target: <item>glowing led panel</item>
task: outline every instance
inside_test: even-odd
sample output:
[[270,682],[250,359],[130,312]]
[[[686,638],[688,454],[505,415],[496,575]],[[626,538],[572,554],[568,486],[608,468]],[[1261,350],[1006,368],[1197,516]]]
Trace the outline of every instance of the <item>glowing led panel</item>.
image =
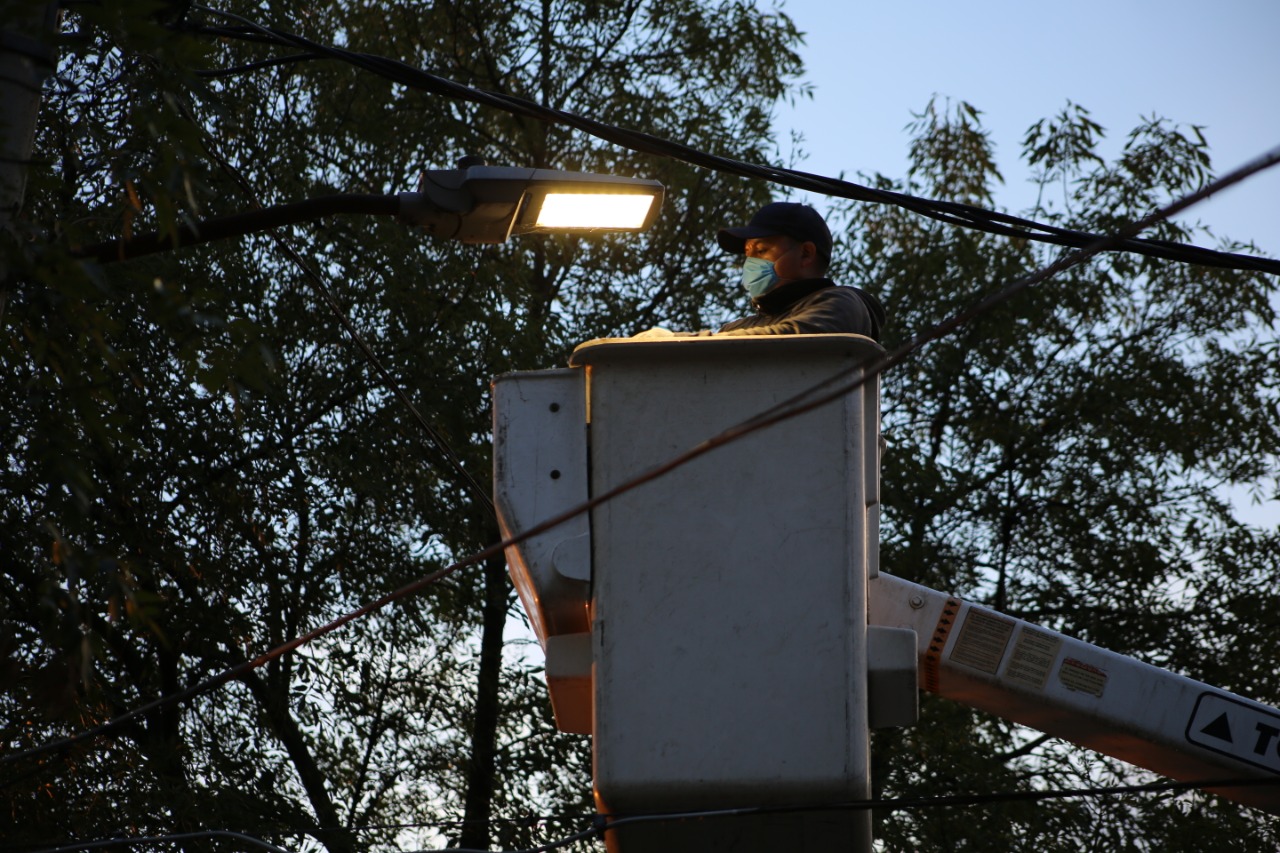
[[648,194],[569,193],[554,192],[546,194],[535,225],[539,228],[575,228],[633,230],[642,227],[650,212],[655,196]]

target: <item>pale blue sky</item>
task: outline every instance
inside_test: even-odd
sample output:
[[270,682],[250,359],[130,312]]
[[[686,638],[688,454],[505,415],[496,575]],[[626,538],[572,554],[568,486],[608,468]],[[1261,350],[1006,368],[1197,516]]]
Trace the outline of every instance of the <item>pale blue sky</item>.
[[[904,127],[934,94],[968,102],[984,111],[984,124],[992,131],[1005,184],[996,201],[1014,211],[1035,200],[1018,156],[1022,135],[1031,124],[1062,109],[1068,100],[1086,107],[1109,134],[1104,153],[1114,153],[1141,117],[1155,114],[1180,123],[1205,125],[1216,173],[1222,174],[1280,144],[1280,0],[1074,0],[1071,4],[999,0],[898,0],[876,3],[835,0],[784,0],[782,6],[807,36],[802,52],[815,91],[813,99],[779,111],[777,125],[782,140],[793,130],[803,134],[810,157],[800,168],[827,175],[881,172],[896,178],[905,173],[908,137]],[[1188,215],[1235,239],[1253,239],[1266,253],[1280,258],[1280,170],[1279,166],[1190,210]]]
[[[1035,191],[1019,158],[1021,138],[1030,125],[1063,109],[1068,100],[1086,107],[1108,133],[1102,154],[1111,158],[1143,116],[1157,115],[1178,123],[1204,125],[1216,174],[1223,174],[1280,145],[1280,0],[1074,0],[1070,3],[1002,0],[897,0],[876,3],[845,0],[784,0],[782,7],[806,35],[802,53],[815,96],[779,112],[776,126],[783,144],[792,131],[802,134],[809,157],[798,168],[829,176],[879,172],[895,178],[905,175],[909,138],[904,126],[936,95],[967,101],[984,112],[983,123],[992,132],[1004,185],[997,193],[997,203],[1015,213],[1033,203]],[[1187,210],[1184,220],[1206,223],[1217,235],[1254,241],[1264,253],[1280,258],[1280,165]],[[1280,502],[1252,506],[1242,490],[1231,494],[1243,519],[1268,526],[1280,523]],[[799,195],[823,209],[824,199]]]

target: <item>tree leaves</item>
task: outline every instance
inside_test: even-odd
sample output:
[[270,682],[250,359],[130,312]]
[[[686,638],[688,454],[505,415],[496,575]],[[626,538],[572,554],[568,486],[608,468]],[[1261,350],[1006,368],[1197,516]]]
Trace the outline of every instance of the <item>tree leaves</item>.
[[[334,192],[392,192],[414,189],[419,171],[475,153],[498,163],[654,176],[667,186],[667,212],[643,237],[547,237],[485,248],[428,242],[396,223],[337,217],[280,234],[317,270],[335,304],[475,480],[489,480],[489,380],[500,372],[562,365],[574,343],[656,324],[709,327],[739,296],[706,259],[717,222],[744,221],[768,189],[596,144],[580,133],[409,90],[331,60],[270,63],[280,52],[244,40],[216,39],[189,29],[226,24],[189,11],[179,29],[165,29],[144,2],[69,10],[67,48],[40,118],[39,157],[54,165],[33,177],[22,226],[41,249],[5,242],[4,365],[0,426],[8,463],[0,474],[0,538],[7,683],[0,723],[11,752],[46,743],[223,671],[492,541],[490,513],[449,466],[439,466],[420,427],[358,350],[327,300],[267,235],[104,266],[69,261],[67,249],[137,230],[175,233],[178,223]],[[467,802],[478,820],[467,831],[511,845],[546,840],[533,823],[489,823],[500,816],[589,809],[589,759],[583,740],[554,732],[541,682],[521,659],[484,665],[514,601],[502,578],[490,585],[467,573],[274,662],[244,679],[48,763],[23,766],[26,782],[4,788],[5,804],[24,834],[14,844],[223,826],[303,848],[446,846]],[[424,66],[435,73],[751,160],[774,148],[768,119],[799,73],[795,30],[783,15],[769,17],[770,40],[751,36],[767,23],[752,4],[675,1],[545,4],[466,1],[234,5],[283,29]],[[422,832],[381,829],[351,837],[336,828],[426,823]],[[482,749],[497,757],[496,771],[467,775]]]
[[[1236,649],[1242,638],[1275,635],[1278,617],[1256,605],[1273,597],[1255,585],[1275,582],[1274,531],[1245,527],[1233,518],[1222,488],[1250,483],[1273,495],[1280,438],[1273,415],[1278,368],[1274,277],[1104,255],[1039,285],[926,349],[884,378],[883,564],[886,570],[1266,702],[1275,702],[1280,682]],[[882,825],[887,849],[1068,849],[1157,847],[1256,849],[1275,829],[1256,814],[1197,793],[1130,804],[1045,802],[1027,813],[992,805],[978,821],[949,822],[927,814],[889,816]],[[890,308],[889,346],[1050,261],[1046,251],[1001,239],[962,233],[877,207],[847,207],[853,268]],[[1077,105],[1030,128],[1022,154],[1043,183],[1059,183],[1066,202],[1054,221],[1085,230],[1106,231],[1203,185],[1210,175],[1207,144],[1198,130],[1147,118],[1130,136],[1117,162],[1107,164],[1094,150],[1104,131]],[[881,739],[884,791],[897,795],[1081,787],[1142,775],[1123,765],[1054,742],[1013,750],[1031,734],[932,705],[917,731]],[[964,103],[942,111],[935,102],[916,120],[911,176],[942,197],[981,198],[996,175],[978,112]],[[1003,753],[1002,777],[986,777],[992,755]],[[1186,226],[1167,224],[1161,237],[1186,238]],[[1223,831],[1206,830],[1210,813]],[[936,774],[954,767],[945,785]]]
[[[2,327],[6,378],[0,390],[0,520],[4,737],[14,752],[74,732],[225,669],[487,543],[492,521],[451,471],[431,465],[419,427],[353,348],[333,311],[267,237],[106,267],[70,261],[66,250],[135,228],[175,230],[176,223],[314,194],[410,190],[419,171],[471,152],[497,163],[646,174],[668,186],[667,211],[642,238],[551,237],[487,248],[432,244],[392,223],[336,218],[284,234],[310,260],[377,356],[479,481],[487,479],[490,376],[562,363],[576,341],[658,325],[711,327],[738,299],[708,255],[717,223],[745,220],[769,188],[597,145],[574,132],[404,89],[330,61],[251,66],[278,54],[251,43],[177,34],[158,25],[148,3],[74,7],[61,73],[40,121],[39,156],[54,165],[32,177],[20,244],[7,240]],[[1242,638],[1275,636],[1277,539],[1233,520],[1218,488],[1237,483],[1272,490],[1278,438],[1275,279],[1116,254],[1046,282],[926,350],[885,378],[885,564],[890,570],[1263,700],[1280,698],[1275,669]],[[462,575],[181,708],[147,716],[118,736],[28,767],[3,797],[26,842],[224,826],[303,846],[442,846],[475,787],[467,773],[478,745],[492,748],[498,772],[480,814],[510,817],[589,809],[587,744],[553,730],[539,677],[523,659],[481,665],[506,616],[478,576]],[[798,92],[798,36],[788,18],[741,2],[465,3],[271,4],[253,10],[282,28],[421,65],[436,73],[751,161],[773,159],[772,107]],[[1201,794],[1143,801],[988,807],[980,820],[894,814],[880,824],[887,849],[1245,848],[1277,841],[1269,824]],[[897,208],[845,206],[840,264],[890,307],[889,346],[1046,262],[1048,250],[927,222]],[[1211,169],[1202,130],[1145,118],[1114,164],[1095,153],[1105,130],[1071,103],[1027,132],[1023,157],[1063,207],[1040,212],[1069,227],[1105,231],[1207,181]],[[940,701],[929,701],[923,726],[878,742],[879,788],[888,795],[1024,789],[1115,781],[1133,771]],[[934,100],[915,120],[908,190],[986,204],[999,176],[978,108]],[[525,819],[481,825],[497,845],[531,845],[563,830]],[[495,728],[483,732],[476,700],[497,672]],[[355,841],[330,833],[341,827],[424,823],[421,832],[373,829]],[[1196,229],[1168,223],[1159,236],[1177,240]],[[196,70],[251,68],[211,79]]]

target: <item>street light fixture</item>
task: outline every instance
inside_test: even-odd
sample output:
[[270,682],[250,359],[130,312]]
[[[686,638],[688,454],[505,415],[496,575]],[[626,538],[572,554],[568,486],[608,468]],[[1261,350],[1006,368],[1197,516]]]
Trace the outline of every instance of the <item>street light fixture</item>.
[[454,170],[429,170],[423,174],[418,192],[383,195],[340,195],[317,198],[180,226],[175,233],[152,233],[75,249],[73,255],[108,263],[153,253],[257,232],[337,214],[392,215],[437,237],[473,244],[501,243],[513,235],[559,232],[644,231],[657,219],[665,188],[658,181],[554,170],[487,166],[476,158],[464,158]]
[[656,219],[665,188],[657,181],[598,174],[542,169],[494,167],[464,159],[455,170],[430,170],[424,173],[417,193],[400,193],[400,218],[437,236],[467,243],[501,243],[513,235],[559,231],[643,231]]

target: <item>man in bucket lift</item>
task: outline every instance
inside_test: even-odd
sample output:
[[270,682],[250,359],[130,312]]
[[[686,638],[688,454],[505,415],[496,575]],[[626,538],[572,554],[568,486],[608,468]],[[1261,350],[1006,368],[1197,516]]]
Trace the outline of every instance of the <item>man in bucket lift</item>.
[[878,340],[886,312],[877,298],[857,288],[837,285],[826,276],[831,259],[832,237],[823,217],[810,206],[791,202],[773,202],[759,210],[746,226],[719,230],[717,237],[720,247],[733,254],[745,256],[740,280],[758,313],[724,324],[717,334],[742,335],[775,334],[855,333]]
[[832,236],[822,216],[810,206],[791,202],[773,202],[760,209],[746,226],[721,229],[716,236],[721,249],[744,257],[740,283],[750,296],[757,314],[725,323],[717,332],[675,333],[663,328],[652,328],[635,336],[636,340],[650,340],[687,335],[752,335],[854,333],[878,340],[886,312],[878,299],[858,288],[837,285],[826,275],[831,260]]

